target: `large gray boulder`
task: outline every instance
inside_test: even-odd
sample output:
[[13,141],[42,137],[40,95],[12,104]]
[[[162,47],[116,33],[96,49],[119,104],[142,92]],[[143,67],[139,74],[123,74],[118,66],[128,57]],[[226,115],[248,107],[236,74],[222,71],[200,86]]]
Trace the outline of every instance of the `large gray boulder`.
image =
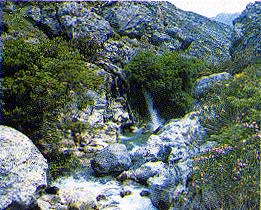
[[168,167],[167,164],[164,163],[160,161],[156,161],[158,162],[148,162],[144,164],[140,167],[135,170],[134,175],[135,177],[140,183],[145,184],[147,183],[147,181],[149,178],[159,174],[160,172],[164,170]]
[[91,165],[93,169],[96,173],[101,174],[119,173],[130,168],[132,164],[129,152],[128,152],[126,147],[124,144],[120,144],[116,143],[108,146],[102,150],[96,155],[94,159],[91,160]]
[[160,172],[161,173],[157,176],[151,177],[148,181],[151,194],[151,200],[154,206],[155,206],[160,210],[166,210],[170,208],[172,204],[175,193],[180,180],[180,172],[178,168],[172,167],[174,168],[169,168]]
[[20,132],[12,128],[5,126],[0,126],[0,209],[3,209],[15,203],[21,206],[29,206],[33,200],[36,191],[38,186],[43,185],[47,185],[47,179],[46,174],[48,167],[47,161],[36,147],[29,138]]

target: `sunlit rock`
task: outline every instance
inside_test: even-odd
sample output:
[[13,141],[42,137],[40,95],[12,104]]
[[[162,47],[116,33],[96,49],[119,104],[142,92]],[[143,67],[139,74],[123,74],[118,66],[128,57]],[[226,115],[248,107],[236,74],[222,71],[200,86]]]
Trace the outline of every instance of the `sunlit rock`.
[[12,128],[5,126],[0,126],[0,210],[5,208],[13,203],[26,207],[30,205],[33,200],[38,186],[43,185],[47,185],[46,174],[48,167],[47,161],[36,147],[28,137],[16,130]]

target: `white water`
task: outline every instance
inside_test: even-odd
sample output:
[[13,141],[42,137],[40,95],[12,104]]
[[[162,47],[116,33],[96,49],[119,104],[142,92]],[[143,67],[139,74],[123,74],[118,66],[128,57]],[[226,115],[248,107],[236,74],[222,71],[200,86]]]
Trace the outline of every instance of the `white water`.
[[150,93],[146,92],[144,92],[144,94],[148,108],[150,115],[151,121],[150,126],[152,130],[153,131],[154,131],[162,125],[162,121],[159,116],[159,114],[158,114],[156,109],[155,109],[153,104],[153,100]]
[[[62,200],[67,201],[74,200],[76,195],[77,199],[84,200],[88,196],[90,197],[92,194],[95,198],[99,195],[103,195],[107,198],[99,201],[98,200],[98,204],[101,209],[107,210],[111,209],[124,210],[157,210],[152,204],[150,198],[140,196],[140,192],[146,188],[132,181],[123,184],[110,177],[102,177],[98,178],[93,176],[87,172],[82,172],[80,174],[66,178],[59,179],[53,184],[61,189]],[[119,193],[123,191],[129,190],[133,193],[127,195],[122,198]]]

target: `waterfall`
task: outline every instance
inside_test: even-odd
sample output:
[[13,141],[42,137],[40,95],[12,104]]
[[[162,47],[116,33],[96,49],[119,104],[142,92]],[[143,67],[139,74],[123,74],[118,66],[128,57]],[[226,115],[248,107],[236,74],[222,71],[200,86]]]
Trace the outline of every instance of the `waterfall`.
[[162,121],[159,116],[159,115],[153,105],[153,100],[150,93],[149,93],[145,91],[144,94],[148,108],[151,120],[151,125],[150,123],[152,131],[154,131],[162,125]]

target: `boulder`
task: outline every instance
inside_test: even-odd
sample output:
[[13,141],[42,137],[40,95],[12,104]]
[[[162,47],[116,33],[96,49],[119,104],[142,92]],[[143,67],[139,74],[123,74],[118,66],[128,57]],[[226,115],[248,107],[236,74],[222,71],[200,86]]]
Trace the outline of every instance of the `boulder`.
[[208,91],[212,90],[213,86],[219,82],[230,79],[232,77],[229,73],[225,72],[221,72],[223,73],[213,74],[211,75],[206,77],[200,78],[196,83],[193,91],[195,96],[198,98],[199,98]]
[[43,185],[47,185],[47,179],[46,174],[48,167],[47,161],[33,143],[30,139],[20,132],[12,128],[5,126],[0,126],[0,194],[0,209],[3,209],[9,206],[15,205],[22,206],[29,206],[32,202],[38,186]]
[[[175,204],[175,200],[184,192],[188,192],[187,183],[193,169],[192,158],[200,154],[200,147],[204,142],[204,138],[206,134],[205,128],[201,126],[199,119],[199,113],[193,112],[180,119],[174,119],[161,128],[157,135],[151,135],[147,142],[146,146],[132,152],[133,155],[137,154],[143,161],[140,167],[135,171],[136,179],[140,182],[142,181],[147,183],[149,187],[151,195],[151,200],[154,206],[155,206],[159,209],[168,209]],[[162,161],[164,159],[164,163],[156,162],[154,161]],[[137,160],[134,164],[139,163]]]
[[140,183],[145,184],[146,184],[148,179],[158,174],[162,171],[168,167],[166,164],[160,161],[156,162],[148,162],[142,165],[142,166],[135,170],[134,175],[135,177]]
[[59,186],[61,187],[59,192],[60,193],[56,195],[48,194],[44,194],[39,198],[37,199],[37,203],[38,207],[42,210],[57,209],[65,209],[92,210],[96,210],[98,209],[98,205],[97,203],[95,194],[90,190],[86,189],[86,187],[84,186],[80,186],[80,184],[76,185],[72,183],[69,185],[63,186]]
[[177,168],[173,167],[174,168],[169,168],[160,172],[160,174],[151,178],[148,180],[150,192],[151,193],[150,197],[153,204],[155,206],[160,210],[166,210],[170,208],[171,207],[176,188],[177,188],[178,184],[179,184],[180,174],[179,170]]
[[91,161],[91,165],[94,171],[99,174],[100,174],[121,173],[122,171],[127,170],[131,167],[132,164],[130,155],[125,145],[116,143],[117,144],[112,144],[108,146],[99,152]]

